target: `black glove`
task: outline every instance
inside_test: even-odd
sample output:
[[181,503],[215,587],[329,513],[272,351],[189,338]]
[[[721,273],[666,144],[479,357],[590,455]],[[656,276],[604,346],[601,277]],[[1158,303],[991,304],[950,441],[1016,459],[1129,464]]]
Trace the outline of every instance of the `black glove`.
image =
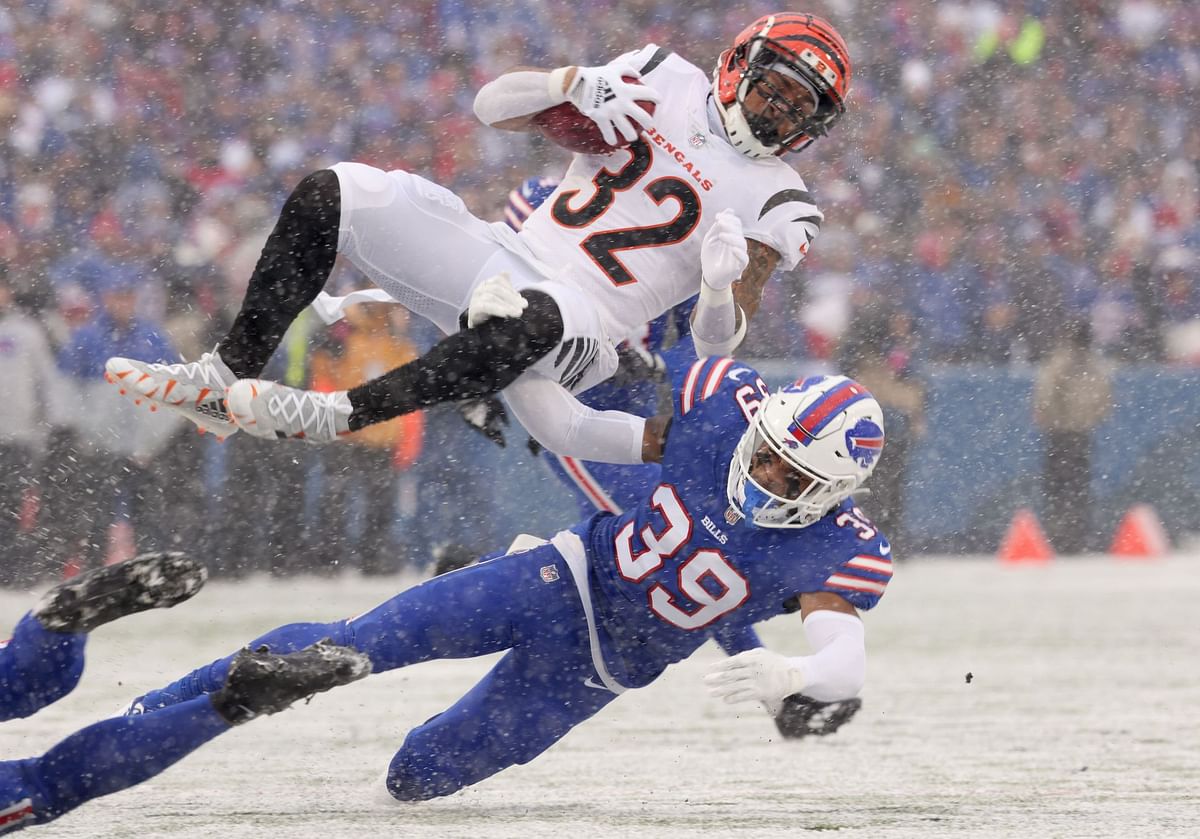
[[665,364],[661,356],[625,342],[617,346],[618,368],[610,380],[617,386],[624,386],[635,382],[646,381],[660,382],[664,379],[666,372]]
[[862,706],[861,699],[857,698],[831,702],[821,702],[801,694],[794,694],[785,698],[781,709],[774,719],[779,732],[786,738],[796,739],[808,736],[825,736],[835,732],[855,715]]
[[503,448],[506,444],[503,428],[509,424],[507,412],[501,400],[496,395],[463,400],[457,403],[457,409],[466,423],[495,444]]

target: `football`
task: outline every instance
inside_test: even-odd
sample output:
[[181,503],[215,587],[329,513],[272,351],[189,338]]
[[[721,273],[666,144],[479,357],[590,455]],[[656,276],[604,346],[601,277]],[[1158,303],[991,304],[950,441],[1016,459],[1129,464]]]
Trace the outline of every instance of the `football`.
[[[598,126],[588,117],[584,115],[569,101],[540,112],[533,117],[533,122],[549,141],[569,151],[586,154],[606,154],[629,145],[631,141],[626,141],[618,135],[618,143],[612,146],[605,142]],[[653,116],[656,103],[640,99],[637,103]],[[640,80],[626,75],[623,80],[632,84],[641,84]],[[640,132],[645,127],[635,124]]]

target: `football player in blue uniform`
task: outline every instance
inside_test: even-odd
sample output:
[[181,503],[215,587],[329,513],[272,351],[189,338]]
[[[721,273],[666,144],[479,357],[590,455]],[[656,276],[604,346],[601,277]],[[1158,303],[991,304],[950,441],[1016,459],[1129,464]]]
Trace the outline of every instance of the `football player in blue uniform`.
[[[695,304],[695,297],[645,324],[638,334],[630,336],[618,347],[621,362],[616,375],[577,397],[584,405],[598,411],[619,411],[642,416],[653,416],[658,412],[659,386],[666,374],[696,362],[696,350],[691,335],[690,315]],[[568,488],[575,500],[582,519],[599,512],[620,513],[635,506],[657,486],[661,472],[660,463],[615,464],[584,460],[548,451],[531,438],[529,444],[549,470]],[[504,221],[518,232],[530,214],[554,192],[559,182],[542,176],[527,179],[509,193],[504,214]],[[762,646],[755,630],[749,626],[730,630],[723,628],[717,631],[713,639],[730,655]],[[476,425],[470,417],[489,417],[481,431],[489,438],[504,446],[502,431],[494,422],[505,415],[497,397],[488,397],[486,407],[463,413],[469,424]],[[441,574],[475,561],[475,556],[464,550],[443,550],[434,571]],[[672,329],[677,337],[670,349],[665,348]]]
[[[87,801],[133,786],[155,775],[237,723],[284,709],[296,700],[367,675],[371,665],[363,654],[322,641],[292,655],[245,650],[235,656],[224,685],[210,695],[176,705],[163,715],[111,718],[80,729],[38,757],[0,762],[0,835],[54,820]],[[12,640],[0,643],[0,720],[27,717],[73,690],[82,674],[87,633],[119,617],[152,608],[167,608],[194,596],[208,576],[205,567],[177,553],[153,553],[85,574],[52,588],[17,624]]]
[[[662,463],[661,479],[652,493],[624,514],[598,513],[546,543],[427,580],[356,618],[330,623],[297,623],[278,628],[254,642],[281,653],[324,637],[367,653],[376,673],[436,658],[460,658],[507,651],[485,677],[454,705],[411,731],[389,765],[385,787],[396,800],[423,800],[452,793],[513,765],[527,763],[622,694],[650,683],[670,664],[690,656],[717,628],[743,626],[798,610],[812,654],[789,658],[758,647],[722,661],[708,677],[711,692],[728,702],[759,701],[774,715],[791,696],[817,709],[855,697],[865,681],[865,632],[857,610],[875,607],[891,578],[891,547],[851,499],[877,463],[884,441],[881,406],[860,384],[841,376],[812,377],[770,394],[756,371],[727,357],[698,360],[679,377],[673,412],[647,421],[643,459]],[[234,659],[224,657],[137,699],[132,707],[152,715],[220,688]]]

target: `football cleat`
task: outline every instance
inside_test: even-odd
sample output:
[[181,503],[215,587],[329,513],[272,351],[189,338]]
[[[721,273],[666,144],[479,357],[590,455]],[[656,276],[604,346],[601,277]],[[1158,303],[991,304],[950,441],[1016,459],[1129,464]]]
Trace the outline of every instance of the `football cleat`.
[[350,432],[349,419],[352,409],[347,391],[323,392],[303,390],[260,379],[239,380],[226,391],[226,401],[231,420],[248,434],[268,439],[301,439],[312,444],[329,443]]
[[200,563],[176,552],[157,552],[144,554],[129,560],[83,574],[56,586],[46,593],[34,608],[32,614],[42,626],[51,631],[67,633],[83,633],[123,616],[150,609],[171,607],[193,596],[207,580],[207,569]]
[[243,649],[232,660],[223,688],[211,694],[211,701],[215,710],[230,723],[236,725],[266,714],[271,714],[284,710],[296,701],[363,678],[372,671],[369,656],[352,648],[334,645],[331,639],[324,639],[296,652],[281,654],[271,653],[265,645],[257,650]]
[[144,399],[152,405],[163,405],[180,413],[198,426],[202,433],[209,432],[222,439],[237,431],[237,426],[229,419],[224,400],[225,389],[238,380],[214,350],[201,356],[198,361],[171,364],[151,363],[120,357],[110,357],[105,364],[105,380],[119,387],[121,395],[130,395],[138,405]]

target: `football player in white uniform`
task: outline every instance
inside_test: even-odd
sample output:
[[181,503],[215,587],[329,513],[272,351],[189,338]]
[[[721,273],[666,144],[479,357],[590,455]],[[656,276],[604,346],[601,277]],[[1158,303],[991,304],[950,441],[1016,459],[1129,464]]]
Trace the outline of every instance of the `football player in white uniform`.
[[[621,412],[588,410],[572,396],[605,379],[617,369],[616,342],[642,324],[700,291],[692,326],[699,355],[726,355],[738,346],[773,269],[797,265],[819,231],[822,216],[798,174],[779,157],[825,135],[844,111],[852,73],[846,44],[829,23],[810,14],[779,13],[755,20],[720,57],[711,76],[666,49],[651,44],[602,66],[510,71],[481,88],[474,103],[477,117],[498,129],[533,130],[533,116],[568,101],[599,127],[612,153],[575,155],[561,185],[517,235],[502,223],[489,224],[471,214],[455,194],[412,173],[343,162],[305,177],[288,198],[249,284],[240,313],[226,337],[196,363],[153,364],[126,358],[109,359],[106,376],[126,394],[177,409],[203,429],[225,437],[240,428],[258,436],[327,442],[364,426],[433,404],[503,391],[513,413],[541,444],[558,454],[611,463],[641,463],[644,420]],[[319,296],[338,253],[345,255],[380,288],[373,294],[394,299],[438,325],[447,336],[422,357],[348,391],[315,394],[256,379],[293,319]],[[653,117],[638,102],[656,103]]]

